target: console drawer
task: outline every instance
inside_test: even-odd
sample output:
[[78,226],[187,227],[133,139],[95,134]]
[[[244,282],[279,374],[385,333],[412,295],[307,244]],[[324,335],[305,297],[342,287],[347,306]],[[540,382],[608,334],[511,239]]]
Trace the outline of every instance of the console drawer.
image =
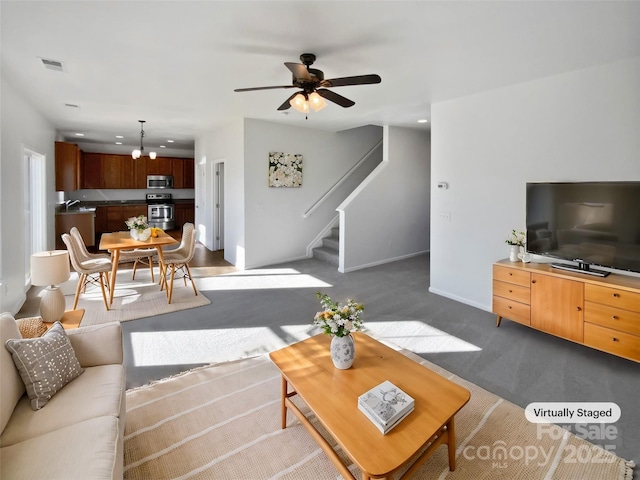
[[493,265],[493,279],[496,280],[514,284],[521,285],[526,287],[530,287],[530,273],[527,271],[502,266],[498,265]]
[[640,361],[640,337],[589,323],[584,323],[584,344],[606,352],[637,361]]
[[530,306],[526,304],[520,303],[503,297],[493,296],[493,312],[497,315],[526,325],[530,325]]
[[632,311],[640,312],[640,293],[635,293],[620,289],[589,284],[585,284],[585,301],[608,305]]
[[521,303],[529,305],[530,303],[530,288],[518,285],[495,280],[493,282],[493,294],[497,296],[502,297]]
[[601,304],[589,302],[585,302],[584,320],[589,323],[596,324],[631,334],[640,335],[640,313],[626,310]]

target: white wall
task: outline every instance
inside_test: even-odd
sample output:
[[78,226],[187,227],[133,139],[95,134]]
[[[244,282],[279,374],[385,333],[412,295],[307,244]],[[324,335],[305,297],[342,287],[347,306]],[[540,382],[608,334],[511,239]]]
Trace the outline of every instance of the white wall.
[[[201,136],[195,143],[195,164],[212,162],[224,158],[225,170],[224,207],[225,209],[224,256],[226,260],[240,269],[244,269],[246,264],[245,251],[245,187],[244,174],[245,170],[244,155],[244,120],[238,119],[221,128]],[[213,219],[213,212],[209,210],[204,212],[196,211],[196,223],[201,223],[205,221],[204,216]],[[203,195],[214,198],[215,193],[211,189],[204,192]],[[213,209],[213,202],[209,201],[207,205]]]
[[385,126],[383,161],[367,180],[338,208],[341,216],[341,240],[340,271],[345,272],[409,257],[429,250],[430,222],[430,145],[429,132],[412,129]]
[[[555,76],[433,105],[432,116],[431,291],[487,310],[491,309],[491,263],[509,256],[505,239],[513,228],[525,230],[525,184],[529,181],[573,181],[640,180],[640,56],[610,64]],[[439,190],[434,186],[441,181],[449,182],[449,190]],[[451,213],[450,221],[440,217],[440,213]]]
[[[373,126],[368,126],[336,133],[301,127],[295,127],[264,121],[245,119],[244,135],[245,168],[244,173],[246,248],[246,269],[307,257],[307,247],[323,228],[327,226],[336,215],[335,208],[347,196],[329,201],[305,220],[303,214],[382,138],[382,128]],[[269,188],[268,183],[268,152],[283,152],[303,155],[303,181],[301,188]],[[225,250],[231,245],[225,242]]]
[[1,191],[0,222],[0,283],[0,311],[7,311],[16,314],[26,299],[25,276],[28,272],[25,266],[24,210],[23,206],[25,177],[24,148],[45,155],[47,164],[47,182],[45,186],[50,220],[46,226],[48,248],[54,249],[55,172],[55,158],[54,153],[55,131],[52,125],[9,84],[3,76],[1,80],[0,124],[1,138],[0,176]]

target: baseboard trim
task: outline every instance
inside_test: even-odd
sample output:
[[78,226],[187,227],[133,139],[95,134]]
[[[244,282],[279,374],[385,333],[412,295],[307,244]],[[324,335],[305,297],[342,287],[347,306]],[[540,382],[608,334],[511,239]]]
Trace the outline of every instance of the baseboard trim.
[[426,254],[430,252],[430,250],[425,250],[423,251],[417,252],[396,257],[377,261],[357,266],[351,267],[344,269],[338,269],[339,272],[343,273],[347,273],[384,264],[398,261],[422,255]]
[[437,289],[438,288],[429,287],[428,292],[445,297],[458,302],[489,312],[493,311],[491,305],[488,305],[473,301],[466,298],[455,295],[448,292]]
[[312,258],[308,256],[304,255],[296,257],[291,257],[280,259],[270,260],[267,262],[262,262],[249,265],[246,265],[243,270],[249,270],[259,268],[267,267],[284,263],[294,262],[297,261]]

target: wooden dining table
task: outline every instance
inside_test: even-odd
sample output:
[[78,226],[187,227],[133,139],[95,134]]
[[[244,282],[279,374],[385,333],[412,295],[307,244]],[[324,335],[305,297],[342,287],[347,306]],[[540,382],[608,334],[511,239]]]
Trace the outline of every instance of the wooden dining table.
[[157,237],[151,237],[145,241],[137,240],[133,239],[128,231],[121,231],[117,232],[107,233],[102,234],[99,246],[99,250],[107,250],[111,253],[112,267],[110,282],[109,303],[112,305],[116,281],[116,277],[121,250],[132,250],[138,248],[156,248],[158,252],[158,258],[161,265],[161,273],[164,269],[164,259],[162,247],[165,246],[179,243],[178,240],[164,232],[159,233]]

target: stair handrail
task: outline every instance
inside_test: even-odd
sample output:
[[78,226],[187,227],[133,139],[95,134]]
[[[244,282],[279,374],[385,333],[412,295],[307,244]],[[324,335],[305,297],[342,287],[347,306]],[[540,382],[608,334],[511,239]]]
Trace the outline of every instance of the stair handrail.
[[359,168],[378,147],[382,145],[383,140],[381,139],[364,155],[362,159],[358,162],[348,171],[321,197],[304,213],[303,217],[307,218],[336,190]]

